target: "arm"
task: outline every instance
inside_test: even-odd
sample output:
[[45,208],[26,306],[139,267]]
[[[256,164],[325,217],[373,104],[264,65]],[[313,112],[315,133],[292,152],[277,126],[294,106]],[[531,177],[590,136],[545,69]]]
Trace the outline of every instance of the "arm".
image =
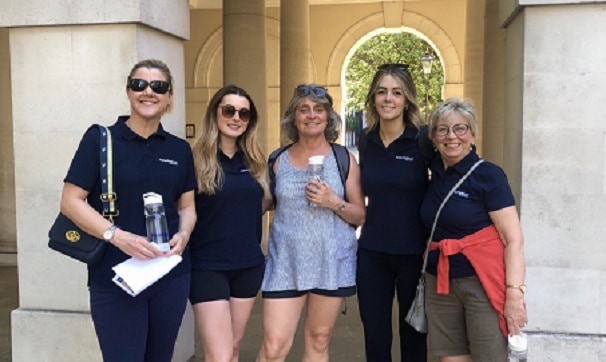
[[[61,212],[86,232],[96,237],[101,238],[104,231],[111,226],[110,221],[106,219],[88,204],[85,200],[88,195],[87,191],[71,183],[64,183],[61,200]],[[121,250],[126,254],[141,259],[151,259],[163,254],[153,245],[148,242],[146,238],[117,228],[113,238],[109,242]]]
[[366,210],[364,204],[364,200],[360,178],[360,168],[353,155],[350,154],[350,167],[345,186],[345,194],[348,201],[343,200],[337,195],[333,191],[328,184],[310,181],[306,187],[306,195],[309,200],[322,207],[329,208],[345,221],[350,224],[358,226],[364,224]]
[[171,250],[165,255],[170,256],[176,254],[181,255],[189,241],[190,236],[195,226],[197,218],[195,207],[195,190],[184,192],[177,202],[177,207],[179,215],[179,231],[170,239]]
[[[525,285],[525,270],[524,241],[518,215],[515,206],[510,206],[499,210],[488,213],[494,224],[505,247],[505,255],[504,255],[506,282],[507,285]],[[507,288],[504,313],[510,334],[514,335],[519,334],[520,328],[524,326],[528,321],[526,308],[524,294],[520,289],[512,288]]]

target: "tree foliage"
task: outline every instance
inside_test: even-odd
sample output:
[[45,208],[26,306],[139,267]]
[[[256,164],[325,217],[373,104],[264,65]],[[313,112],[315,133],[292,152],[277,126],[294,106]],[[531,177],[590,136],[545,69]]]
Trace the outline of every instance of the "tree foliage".
[[[351,59],[346,70],[345,83],[347,91],[346,108],[349,114],[364,110],[364,101],[374,74],[379,65],[387,63],[403,63],[408,65],[408,69],[414,80],[417,90],[417,99],[422,113],[425,113],[425,96],[429,94],[429,111],[441,100],[441,92],[444,79],[443,68],[439,58],[432,47],[422,39],[413,34],[405,32],[391,33],[385,32],[372,37],[356,50]],[[420,60],[427,50],[433,58],[433,64],[431,72],[425,80]],[[425,86],[428,81],[428,87]]]

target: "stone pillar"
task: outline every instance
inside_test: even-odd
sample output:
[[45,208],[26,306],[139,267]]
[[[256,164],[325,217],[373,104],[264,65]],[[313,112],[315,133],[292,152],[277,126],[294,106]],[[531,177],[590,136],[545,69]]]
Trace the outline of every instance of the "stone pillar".
[[504,137],[505,121],[504,114],[505,54],[505,30],[499,26],[498,17],[498,0],[486,0],[486,11],[484,43],[484,74],[482,123],[482,130],[481,134],[482,144],[482,156],[492,162],[502,165],[504,164]]
[[267,93],[266,68],[265,15],[265,5],[264,0],[230,0],[223,2],[223,44],[224,84],[236,84],[245,89],[253,99],[260,115],[259,130],[259,140],[265,147],[265,153],[269,151],[268,145],[275,136],[271,138],[267,121]]
[[[484,68],[484,58],[485,15],[486,0],[468,0],[466,11],[466,28],[464,66],[464,97],[471,99],[476,109],[480,126],[480,134],[481,134],[485,117],[483,117],[483,104],[484,84],[483,80]],[[482,137],[476,137],[476,145],[481,155],[483,139]]]
[[606,353],[606,306],[604,302],[606,255],[602,235],[606,205],[606,161],[606,125],[603,120],[603,86],[606,82],[603,60],[606,55],[603,44],[606,31],[606,3],[590,1],[524,1],[524,7],[511,1],[500,1],[502,23],[506,30],[505,118],[506,122],[505,154],[507,171],[519,185],[522,223],[526,240],[529,323],[529,360],[560,360],[593,361],[603,360]]
[[292,96],[294,87],[298,84],[303,83],[309,83],[314,81],[311,77],[311,60],[309,20],[309,0],[299,0],[297,1],[282,1],[280,9],[280,93],[281,115],[283,115],[288,103]]
[[[101,361],[101,356],[89,313],[86,267],[46,248],[47,232],[58,211],[62,181],[74,152],[86,128],[93,123],[113,124],[117,115],[130,111],[125,91],[125,79],[132,66],[139,60],[152,57],[164,60],[169,66],[175,78],[175,106],[172,114],[166,116],[163,123],[172,132],[183,137],[185,116],[183,41],[189,37],[189,9],[186,1],[144,0],[89,2],[84,6],[80,0],[49,2],[45,0],[30,0],[26,2],[0,0],[0,27],[9,28],[12,89],[12,110],[14,145],[19,285],[19,309],[12,312],[12,348],[14,361]],[[173,360],[185,361],[193,355],[193,319],[188,316],[185,320]]]
[[17,237],[16,232],[15,203],[14,163],[13,140],[11,83],[10,80],[10,60],[9,33],[8,29],[0,28],[0,81],[0,124],[0,158],[0,201],[0,245],[0,265],[16,265]]

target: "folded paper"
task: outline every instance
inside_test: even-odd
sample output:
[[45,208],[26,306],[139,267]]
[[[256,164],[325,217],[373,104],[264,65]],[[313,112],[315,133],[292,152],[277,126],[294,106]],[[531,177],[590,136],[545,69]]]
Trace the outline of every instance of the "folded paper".
[[182,257],[178,255],[173,255],[169,257],[160,257],[149,260],[143,260],[131,258],[117,265],[112,268],[116,274],[112,280],[116,284],[126,292],[132,296],[136,296],[167,274],[177,265],[182,261]]

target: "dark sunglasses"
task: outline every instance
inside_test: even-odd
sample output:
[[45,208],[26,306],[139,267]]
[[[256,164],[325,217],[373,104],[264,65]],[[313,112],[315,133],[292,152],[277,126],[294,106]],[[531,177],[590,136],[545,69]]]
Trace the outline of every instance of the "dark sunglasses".
[[327,89],[323,87],[307,85],[302,84],[300,85],[299,85],[295,88],[296,92],[299,96],[308,96],[313,93],[316,97],[322,98],[327,96]]
[[133,91],[137,92],[141,92],[145,90],[149,86],[155,93],[160,94],[164,94],[168,92],[170,88],[170,83],[166,81],[158,80],[153,80],[149,82],[143,79],[128,79],[127,87]]
[[249,122],[251,118],[252,114],[252,113],[249,109],[245,108],[240,109],[238,110],[232,105],[225,105],[221,106],[220,104],[221,111],[223,116],[227,118],[231,118],[235,116],[236,112],[238,113],[239,117],[240,120],[244,122]]
[[378,67],[377,70],[382,70],[390,68],[395,68],[400,70],[404,72],[408,72],[408,66],[407,64],[399,63],[385,63],[387,64],[383,64]]

